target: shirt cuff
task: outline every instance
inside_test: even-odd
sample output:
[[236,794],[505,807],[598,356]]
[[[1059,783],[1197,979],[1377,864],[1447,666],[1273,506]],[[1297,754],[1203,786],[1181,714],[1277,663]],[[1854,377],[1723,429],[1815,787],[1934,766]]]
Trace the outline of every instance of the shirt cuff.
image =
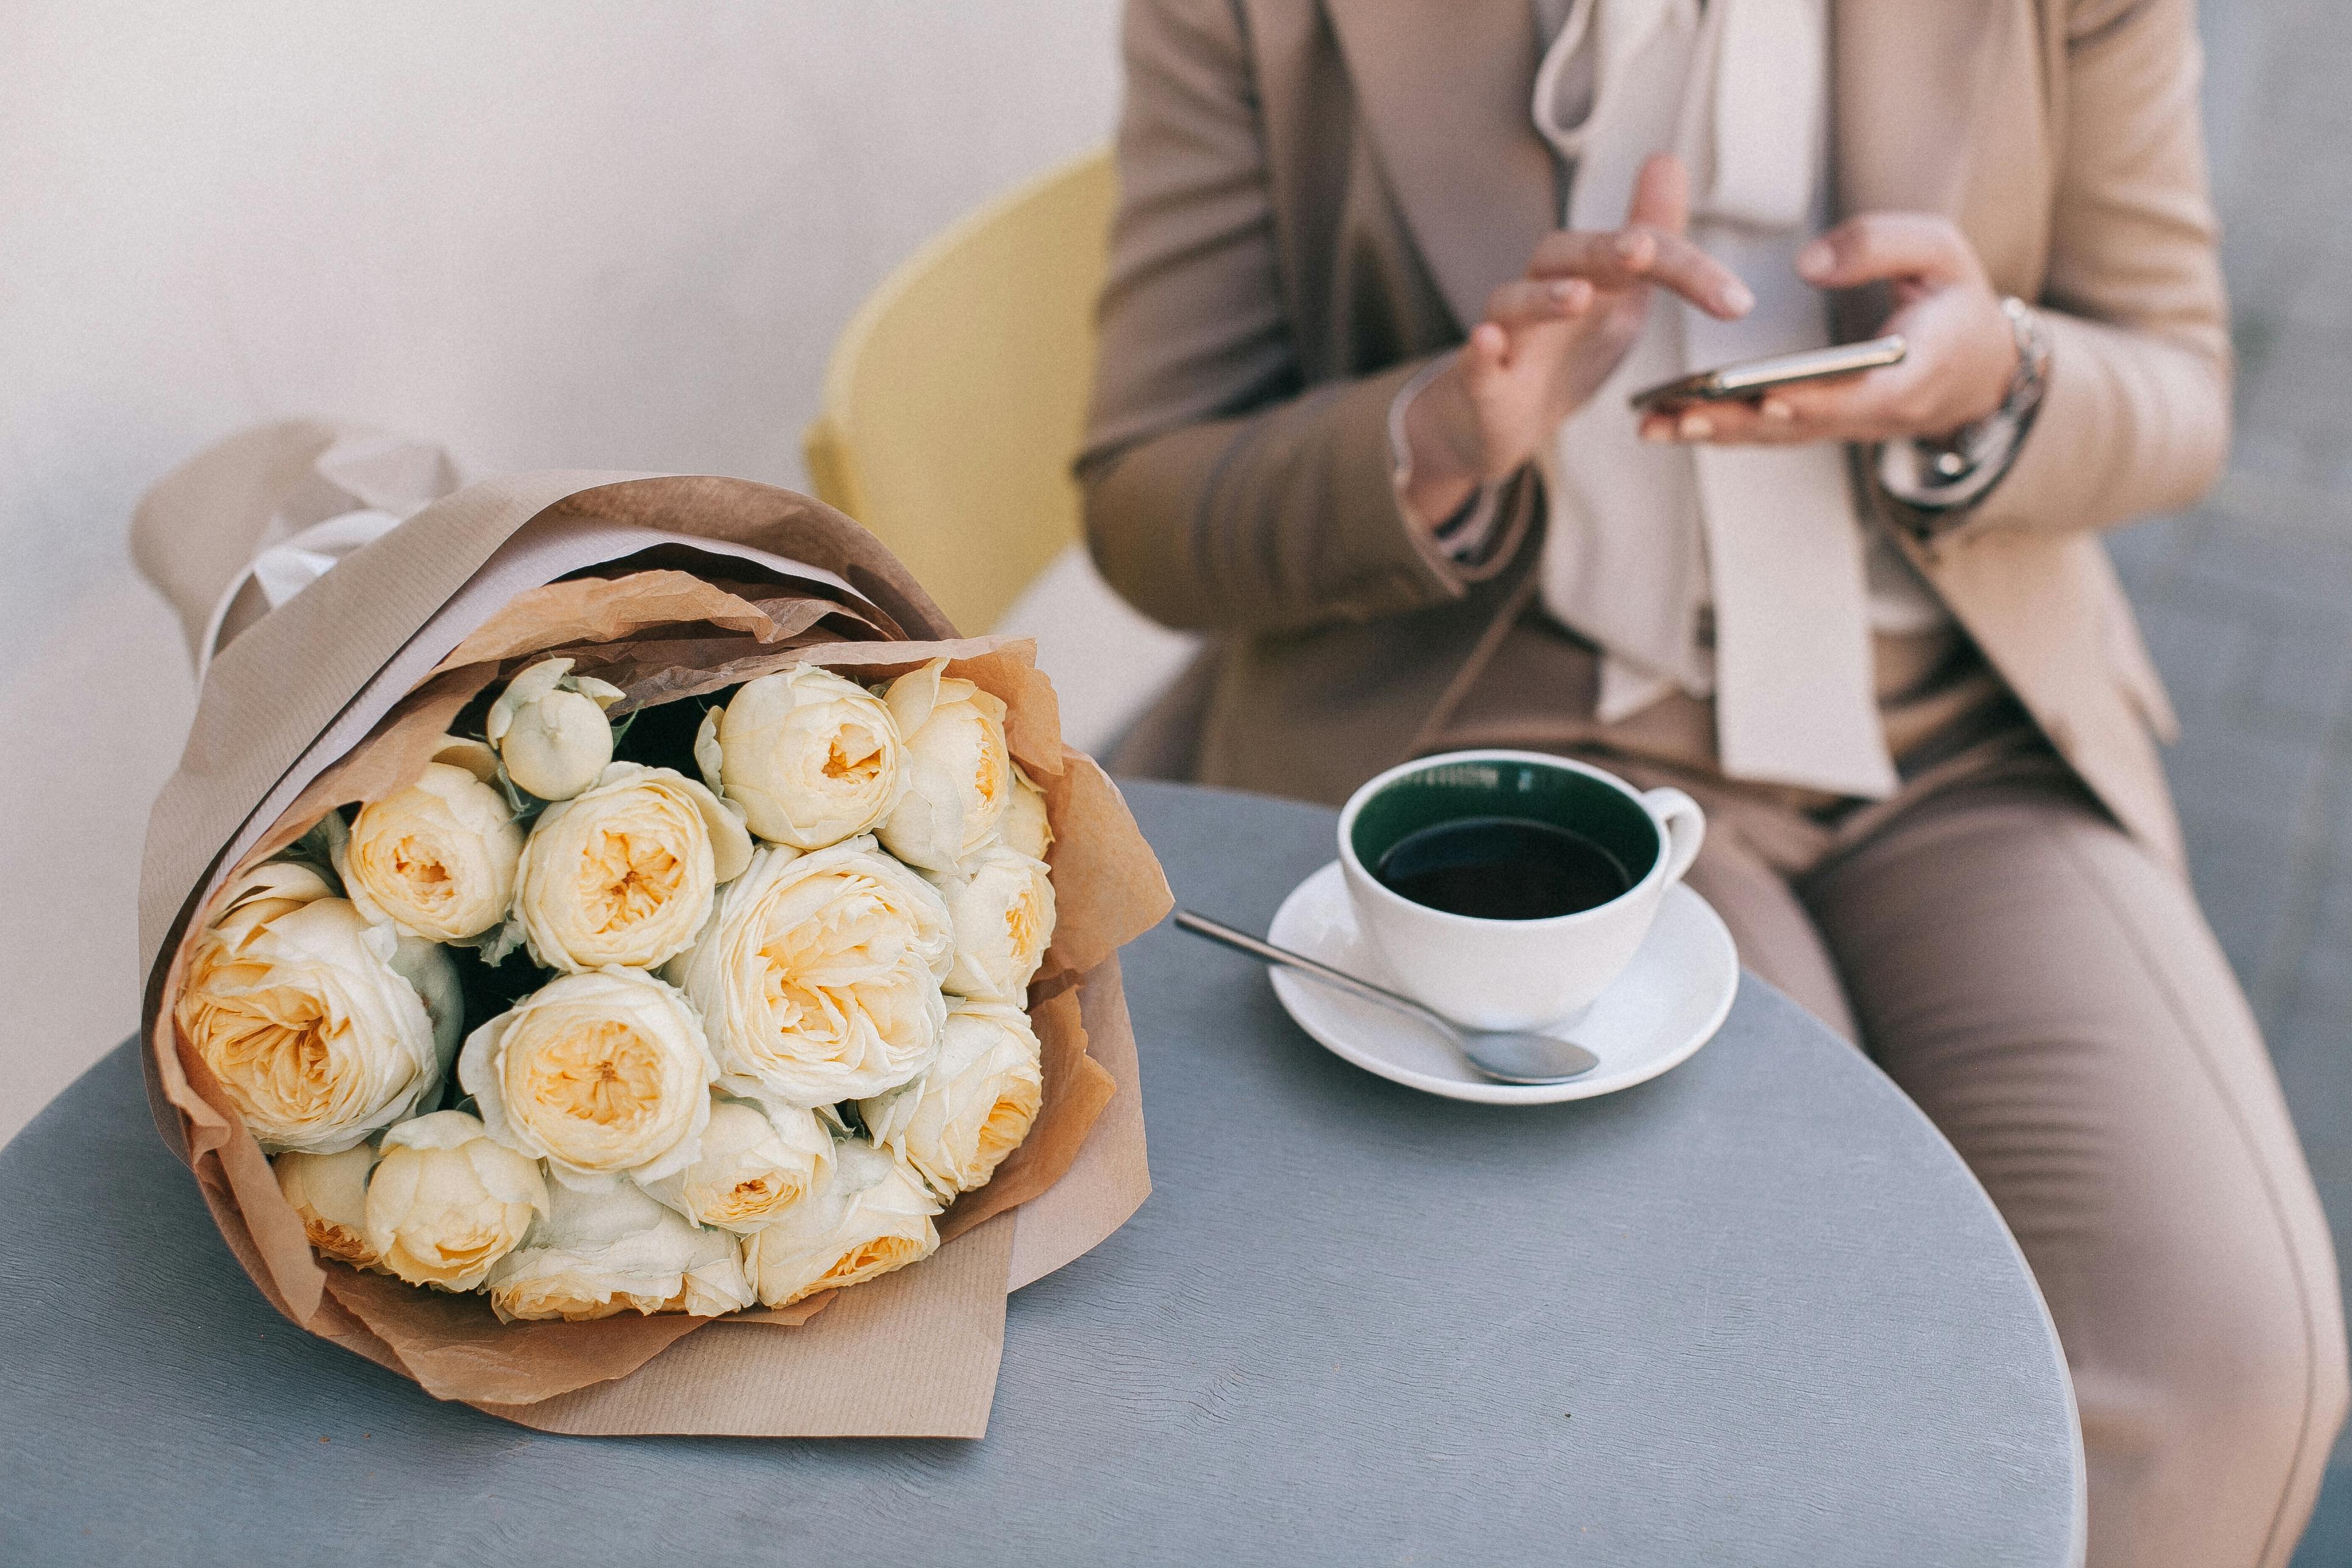
[[[1478,565],[1491,553],[1498,536],[1497,486],[1481,484],[1457,511],[1427,531],[1439,551],[1452,561],[1464,565]],[[1406,410],[1413,399],[1454,362],[1454,353],[1441,354],[1406,381],[1391,401],[1388,417],[1392,486],[1400,512],[1409,527],[1425,527],[1417,522],[1407,500],[1412,476],[1412,452],[1406,431]]]

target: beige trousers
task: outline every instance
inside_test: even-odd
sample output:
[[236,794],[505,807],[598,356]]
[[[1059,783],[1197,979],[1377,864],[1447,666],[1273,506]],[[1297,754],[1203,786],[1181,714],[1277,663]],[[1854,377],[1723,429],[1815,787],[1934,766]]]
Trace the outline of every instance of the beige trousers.
[[1727,919],[1748,965],[1864,1047],[1943,1131],[1990,1194],[2032,1263],[2074,1372],[2089,1471],[2089,1562],[2093,1568],[2250,1568],[2287,1563],[2309,1516],[2347,1402],[2346,1336],[2329,1232],[2256,1023],[2188,887],[2122,833],[2071,779],[2008,776],[1944,791],[1892,816],[1793,879],[1774,868],[1722,813],[1690,880]]

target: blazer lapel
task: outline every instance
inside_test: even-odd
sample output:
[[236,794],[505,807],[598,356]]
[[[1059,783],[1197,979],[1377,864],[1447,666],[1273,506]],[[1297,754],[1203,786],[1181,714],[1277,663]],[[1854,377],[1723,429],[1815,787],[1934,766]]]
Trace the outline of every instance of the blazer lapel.
[[1496,286],[1520,274],[1538,239],[1559,225],[1559,194],[1551,153],[1533,128],[1530,105],[1538,53],[1531,0],[1327,0],[1325,11],[1358,94],[1358,110],[1406,226],[1453,313],[1465,330],[1483,318],[1487,296]]

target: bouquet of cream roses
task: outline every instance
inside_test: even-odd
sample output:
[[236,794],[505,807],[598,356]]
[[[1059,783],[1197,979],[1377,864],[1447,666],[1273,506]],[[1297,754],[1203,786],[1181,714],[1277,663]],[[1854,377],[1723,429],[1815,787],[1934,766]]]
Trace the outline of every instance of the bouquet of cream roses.
[[[845,520],[800,497],[736,481],[549,475],[478,485],[424,510],[239,631],[212,663],[186,759],[155,809],[143,901],[151,1100],[248,1274],[289,1317],[450,1397],[557,1431],[972,1433],[984,1424],[1006,1292],[1097,1244],[1149,1190],[1115,950],[1165,912],[1167,886],[1108,780],[1060,741],[1051,689],[1022,643],[957,639],[896,563]],[[694,1326],[719,1317],[787,1330],[664,1353]],[[867,1280],[890,1307],[810,1319]]]
[[605,710],[624,690],[551,658],[481,696],[481,733],[446,736],[415,783],[320,823],[302,841],[230,882],[214,902],[174,1009],[177,1026],[257,1139],[312,1245],[330,1258],[439,1290],[484,1292],[501,1321],[781,1307],[917,1262],[940,1245],[934,1215],[989,1179],[1026,1136],[1042,1103],[1042,1050],[1024,1007],[1055,921],[1044,794],[1011,761],[1001,700],[933,660],[872,688],[809,662],[758,677],[705,704],[687,757],[670,724],[617,736]]

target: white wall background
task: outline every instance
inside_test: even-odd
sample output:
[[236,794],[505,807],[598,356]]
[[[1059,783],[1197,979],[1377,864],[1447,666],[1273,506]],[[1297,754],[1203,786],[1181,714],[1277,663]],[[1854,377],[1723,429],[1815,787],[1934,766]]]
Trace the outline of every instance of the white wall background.
[[173,765],[192,703],[184,658],[163,609],[131,575],[122,541],[131,504],[151,480],[222,434],[271,416],[326,413],[448,441],[469,474],[562,465],[715,472],[799,485],[798,443],[833,336],[867,289],[929,233],[1001,187],[1106,140],[1117,103],[1116,0],[731,0],[652,6],[560,0],[20,0],[0,9],[0,1142],[136,1023],[132,903],[147,804]]

